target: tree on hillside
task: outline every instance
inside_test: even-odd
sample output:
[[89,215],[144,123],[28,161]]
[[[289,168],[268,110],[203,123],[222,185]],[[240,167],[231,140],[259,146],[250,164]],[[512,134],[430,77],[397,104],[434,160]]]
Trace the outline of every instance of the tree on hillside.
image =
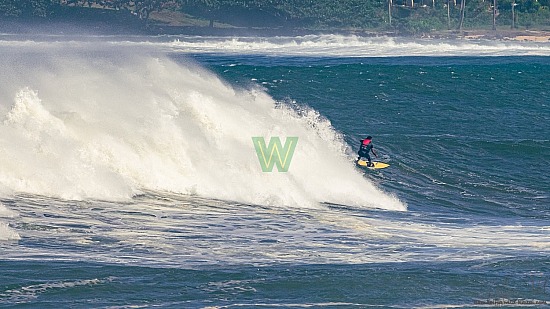
[[0,15],[19,17],[17,16],[28,17],[44,17],[48,16],[51,12],[54,6],[59,5],[59,0],[0,0]]
[[[5,16],[26,18],[45,17],[62,17],[68,12],[83,12],[72,7],[88,7],[85,16],[102,16],[104,12],[98,8],[127,11],[117,15],[121,22],[136,22],[129,14],[139,17],[147,25],[153,12],[170,9],[179,10],[199,18],[207,18],[212,28],[215,21],[243,27],[304,27],[310,29],[393,29],[412,34],[447,28],[456,27],[460,30],[464,28],[489,28],[492,13],[492,25],[495,30],[496,23],[508,24],[511,18],[512,27],[518,25],[522,27],[550,27],[550,0],[497,0],[468,0],[460,0],[456,12],[460,11],[459,15],[453,14],[451,6],[457,0],[439,0],[435,1],[431,0],[419,0],[420,5],[406,6],[406,0],[227,0],[0,0],[0,17]],[[82,16],[77,13],[75,17]]]
[[251,26],[261,24],[275,24],[274,20],[284,19],[279,8],[285,1],[279,0],[182,0],[182,10],[197,16],[206,17],[209,21],[209,27],[213,27],[215,21],[224,22],[234,24]]
[[511,29],[515,29],[516,28],[515,21],[516,20],[515,13],[515,7],[516,5],[515,0],[512,0],[511,7],[512,18],[511,25]]
[[209,27],[212,28],[214,27],[214,23],[217,17],[222,6],[222,0],[182,0],[182,9],[187,10],[191,7],[192,11],[200,15],[206,15],[209,20]]
[[168,7],[174,7],[179,5],[178,1],[170,0],[136,0],[128,2],[133,2],[134,12],[138,15],[140,19],[144,20],[146,24],[149,19],[151,13],[156,10],[159,11]]
[[458,29],[461,31],[463,28],[465,13],[465,4],[466,0],[461,0],[460,13],[460,19]]
[[387,0],[388,2],[388,14],[389,24],[391,27],[392,23],[392,7],[393,5],[392,0]]
[[492,29],[496,31],[496,25],[497,7],[497,0],[493,0],[492,13]]
[[168,7],[179,7],[181,0],[65,0],[67,4],[71,4],[77,6],[86,6],[91,7],[95,5],[105,8],[109,8],[117,10],[128,10],[137,16],[147,24],[151,13],[156,10],[160,11],[161,10]]
[[21,15],[21,10],[17,4],[17,0],[0,0],[0,15],[9,16],[17,16]]

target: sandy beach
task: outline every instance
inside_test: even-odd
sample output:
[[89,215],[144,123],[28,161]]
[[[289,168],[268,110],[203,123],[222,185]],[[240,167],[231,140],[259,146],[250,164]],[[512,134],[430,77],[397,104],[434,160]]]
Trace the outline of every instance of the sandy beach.
[[[469,39],[470,40],[489,39],[493,39],[507,41],[539,42],[550,42],[550,31],[538,30],[499,30],[495,31],[489,30],[474,30],[472,31],[465,31],[461,34],[456,34],[457,38]],[[455,37],[452,34],[451,37]]]

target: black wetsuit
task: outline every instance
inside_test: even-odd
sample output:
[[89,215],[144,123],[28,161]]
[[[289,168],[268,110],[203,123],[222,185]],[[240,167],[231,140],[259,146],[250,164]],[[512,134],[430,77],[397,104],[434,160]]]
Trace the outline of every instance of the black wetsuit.
[[361,141],[361,145],[357,155],[359,155],[358,160],[360,160],[362,156],[363,157],[367,159],[369,163],[369,167],[372,163],[372,160],[370,156],[370,152],[373,148],[373,144],[371,140],[370,140],[365,139]]

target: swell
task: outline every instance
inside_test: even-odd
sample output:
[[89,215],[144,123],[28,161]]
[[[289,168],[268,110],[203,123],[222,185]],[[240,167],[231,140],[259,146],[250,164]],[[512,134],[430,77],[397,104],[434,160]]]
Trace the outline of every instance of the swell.
[[[406,206],[396,198],[383,192],[357,172],[345,152],[347,145],[328,120],[310,107],[277,102],[255,85],[245,89],[233,88],[215,75],[191,63],[178,64],[159,54],[138,53],[107,47],[96,47],[95,52],[67,47],[60,56],[56,51],[38,51],[6,56],[0,63],[7,73],[2,77],[0,114],[3,119],[0,156],[5,165],[0,174],[0,184],[4,192],[17,192],[74,199],[123,199],[131,197],[143,190],[167,191],[254,204],[316,207],[321,202],[327,202],[399,210],[404,210]],[[262,173],[252,140],[255,135],[263,138],[298,136],[299,142],[288,173]]]

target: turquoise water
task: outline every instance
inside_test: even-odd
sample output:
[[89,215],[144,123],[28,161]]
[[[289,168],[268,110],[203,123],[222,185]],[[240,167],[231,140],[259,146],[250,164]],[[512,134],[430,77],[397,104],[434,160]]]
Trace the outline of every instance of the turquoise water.
[[[190,50],[183,50],[182,42],[160,43],[111,42],[90,52],[88,42],[4,42],[1,84],[0,191],[0,307],[48,308],[61,307],[125,308],[146,307],[187,308],[318,308],[428,308],[550,306],[550,102],[548,46],[448,43],[387,42],[389,53],[413,47],[428,54],[436,45],[444,50],[430,56],[380,57],[367,42],[348,38],[319,37],[299,44],[278,38],[271,41],[228,41],[226,53],[217,40],[190,39]],[[299,136],[299,141],[288,173],[262,173],[250,138],[255,135]],[[392,165],[381,171],[359,170],[352,164],[359,139],[372,134],[379,159]],[[355,54],[338,57],[347,45],[353,45]],[[512,56],[519,51],[536,55]],[[197,54],[200,47],[213,49]]]

